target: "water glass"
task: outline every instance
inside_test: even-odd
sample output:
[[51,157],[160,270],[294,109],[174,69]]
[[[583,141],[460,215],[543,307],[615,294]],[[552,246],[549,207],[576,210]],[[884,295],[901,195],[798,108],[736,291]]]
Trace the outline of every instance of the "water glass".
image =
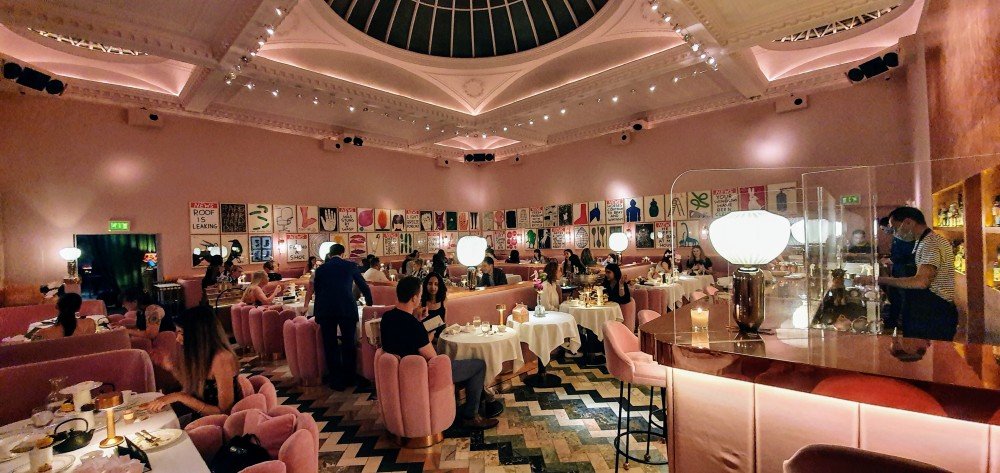
[[475,328],[479,328],[480,327],[482,322],[480,317],[478,315],[473,317],[473,324]]
[[481,325],[480,328],[483,335],[487,335],[491,330],[491,324],[486,323]]

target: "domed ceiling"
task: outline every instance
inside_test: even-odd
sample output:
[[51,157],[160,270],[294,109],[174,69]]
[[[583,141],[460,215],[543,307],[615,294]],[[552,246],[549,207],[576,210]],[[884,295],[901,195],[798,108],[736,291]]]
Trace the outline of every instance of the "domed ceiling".
[[333,0],[328,2],[333,11],[357,29],[382,42],[417,53],[443,57],[464,58],[476,58],[500,56],[525,51],[546,44],[570,33],[590,19],[606,4],[608,0]]

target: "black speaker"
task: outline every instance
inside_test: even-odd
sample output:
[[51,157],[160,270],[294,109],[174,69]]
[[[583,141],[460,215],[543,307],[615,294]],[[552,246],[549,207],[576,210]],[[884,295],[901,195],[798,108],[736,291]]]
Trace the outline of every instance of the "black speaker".
[[858,67],[850,69],[847,74],[848,79],[853,82],[859,82],[887,72],[891,68],[899,67],[899,57],[897,52],[890,52],[883,56],[874,58],[859,65]]
[[19,65],[15,63],[9,62],[4,64],[3,69],[3,78],[11,80],[15,79],[22,73],[23,68]]
[[52,95],[61,95],[65,90],[65,86],[63,82],[59,80],[52,80],[46,85],[45,90],[48,93]]
[[360,137],[355,137],[353,141],[353,144],[358,147],[364,146],[363,145],[364,140]]
[[40,91],[44,91],[51,78],[49,75],[30,68],[25,68],[17,78],[15,83]]
[[890,68],[894,68],[899,66],[899,56],[897,52],[891,52],[886,54],[883,58],[885,65]]

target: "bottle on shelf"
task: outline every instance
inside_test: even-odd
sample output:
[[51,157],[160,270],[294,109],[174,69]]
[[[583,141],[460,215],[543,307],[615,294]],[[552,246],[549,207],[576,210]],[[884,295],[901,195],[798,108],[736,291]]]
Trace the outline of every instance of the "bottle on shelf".
[[995,261],[993,265],[993,273],[992,280],[993,278],[994,287],[998,287],[1000,284],[1000,261]]
[[955,224],[957,226],[964,226],[964,209],[963,194],[960,192],[957,197],[957,214],[956,218],[957,220]]

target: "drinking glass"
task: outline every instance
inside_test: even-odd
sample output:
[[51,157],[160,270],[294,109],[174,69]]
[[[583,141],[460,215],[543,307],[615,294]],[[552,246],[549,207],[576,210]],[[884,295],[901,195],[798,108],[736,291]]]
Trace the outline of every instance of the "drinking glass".
[[474,327],[478,329],[481,325],[482,322],[480,317],[478,315],[473,317],[473,323]]
[[50,387],[50,392],[46,399],[46,404],[49,405],[56,403],[60,405],[67,400],[69,396],[59,392],[67,386],[67,376],[57,376],[49,379]]
[[490,331],[491,329],[491,325],[487,323],[480,326],[480,329],[483,335],[487,335]]

